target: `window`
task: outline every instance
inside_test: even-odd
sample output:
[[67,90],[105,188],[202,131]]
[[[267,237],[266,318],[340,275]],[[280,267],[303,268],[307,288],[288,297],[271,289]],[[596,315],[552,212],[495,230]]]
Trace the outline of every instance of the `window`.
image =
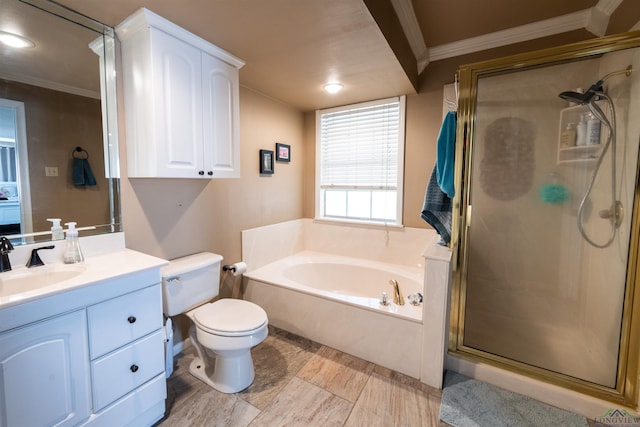
[[15,108],[2,106],[0,101],[0,182],[16,182],[16,113]]
[[404,120],[405,98],[400,97],[323,110],[316,111],[316,138],[317,142],[316,165],[316,217],[321,218],[397,224],[401,224],[402,210],[402,191],[404,140]]

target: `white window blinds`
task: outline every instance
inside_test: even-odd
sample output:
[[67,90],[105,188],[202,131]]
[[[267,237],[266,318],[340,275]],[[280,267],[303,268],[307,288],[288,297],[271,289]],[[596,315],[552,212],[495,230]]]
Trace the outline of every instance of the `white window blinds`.
[[5,146],[0,142],[0,181],[5,182],[16,182],[17,179],[16,174],[16,163],[17,163],[15,146]]
[[321,188],[340,188],[396,190],[398,185],[398,153],[400,117],[400,104],[398,98],[380,103],[368,103],[360,107],[335,111],[331,110],[321,114],[320,127],[321,160],[320,183]]

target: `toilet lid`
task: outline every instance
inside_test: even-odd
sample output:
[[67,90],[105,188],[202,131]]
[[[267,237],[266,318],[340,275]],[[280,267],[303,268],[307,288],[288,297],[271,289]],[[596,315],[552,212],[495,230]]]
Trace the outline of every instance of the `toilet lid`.
[[221,333],[225,334],[252,331],[264,325],[267,321],[267,314],[262,308],[252,302],[236,299],[228,298],[219,300],[213,303],[206,304],[194,310],[193,315],[194,322],[204,330],[214,333]]

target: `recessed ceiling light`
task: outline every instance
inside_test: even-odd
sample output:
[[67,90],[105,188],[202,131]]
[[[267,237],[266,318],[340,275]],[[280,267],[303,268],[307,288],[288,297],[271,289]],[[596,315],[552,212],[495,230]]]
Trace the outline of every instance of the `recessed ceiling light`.
[[331,94],[334,94],[340,91],[343,87],[343,85],[339,83],[335,82],[331,82],[324,85],[324,87],[323,87],[325,91]]
[[30,48],[35,47],[35,44],[30,40],[22,36],[7,32],[3,31],[0,31],[0,42],[8,46],[16,48],[25,48],[29,47]]

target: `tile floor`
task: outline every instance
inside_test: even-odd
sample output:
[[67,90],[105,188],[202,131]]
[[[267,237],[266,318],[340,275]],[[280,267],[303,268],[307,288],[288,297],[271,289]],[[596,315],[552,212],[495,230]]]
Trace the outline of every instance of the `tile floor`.
[[254,383],[244,391],[233,394],[220,393],[193,377],[187,369],[194,356],[193,348],[188,349],[176,357],[176,369],[168,381],[167,413],[164,419],[158,422],[156,426],[306,426],[401,426],[440,427],[447,425],[439,421],[440,391],[424,385],[417,380],[270,326],[269,338],[252,350],[256,375]]

